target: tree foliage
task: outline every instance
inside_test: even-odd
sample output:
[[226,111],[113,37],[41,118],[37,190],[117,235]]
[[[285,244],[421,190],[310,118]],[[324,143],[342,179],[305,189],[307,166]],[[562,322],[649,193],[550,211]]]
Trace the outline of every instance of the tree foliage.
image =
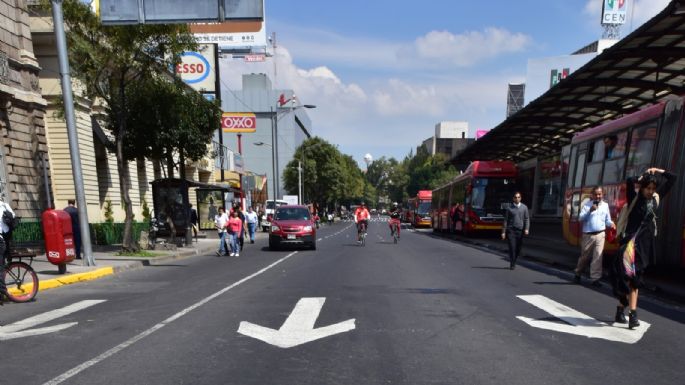
[[[196,50],[196,44],[186,25],[145,24],[141,25],[103,26],[87,5],[77,0],[63,0],[64,21],[68,31],[67,36],[71,69],[90,99],[103,105],[105,125],[113,134],[123,204],[126,214],[122,248],[126,250],[138,249],[132,238],[133,210],[129,192],[130,186],[128,162],[144,154],[152,153],[169,155],[174,148],[187,152],[189,158],[196,159],[200,156],[194,139],[202,140],[206,135],[199,135],[196,130],[206,131],[193,124],[193,120],[209,110],[202,108],[190,112],[191,106],[178,104],[179,101],[190,102],[197,106],[206,107],[189,94],[155,94],[166,85],[160,81],[178,61],[182,51]],[[160,132],[147,133],[140,131],[171,128],[162,124],[175,117],[185,117],[176,121],[169,143]],[[140,102],[147,99],[146,110],[137,105],[133,105],[132,101]],[[46,12],[51,7],[49,1],[45,0],[42,4]],[[169,83],[167,91],[180,88],[175,84]],[[154,116],[159,124],[146,125]],[[193,144],[186,149],[184,142]],[[152,116],[139,116],[146,113]]]

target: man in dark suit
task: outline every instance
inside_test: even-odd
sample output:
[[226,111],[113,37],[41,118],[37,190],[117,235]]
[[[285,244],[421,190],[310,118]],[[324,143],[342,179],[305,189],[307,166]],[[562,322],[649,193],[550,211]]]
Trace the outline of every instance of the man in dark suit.
[[523,235],[529,235],[530,221],[529,212],[527,206],[521,202],[521,193],[517,191],[513,197],[513,201],[506,209],[504,215],[504,221],[501,236],[503,240],[508,238],[508,247],[510,263],[510,269],[514,271],[517,258],[520,257]]
[[68,206],[63,210],[70,215],[72,225],[72,229],[75,251],[75,259],[81,259],[81,241],[80,226],[78,216],[78,210],[75,206],[75,199],[68,199]]

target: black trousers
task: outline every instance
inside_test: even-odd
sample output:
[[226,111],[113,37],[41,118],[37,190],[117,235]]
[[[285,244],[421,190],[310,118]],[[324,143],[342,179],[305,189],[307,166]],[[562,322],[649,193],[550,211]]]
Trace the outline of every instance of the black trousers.
[[4,268],[5,263],[9,261],[5,255],[6,251],[10,249],[6,247],[6,244],[4,238],[4,234],[0,236],[0,293],[6,293],[7,289],[3,278]]
[[518,257],[520,256],[522,244],[523,236],[523,229],[510,228],[505,231],[506,233],[508,244],[509,258],[511,266],[514,266]]

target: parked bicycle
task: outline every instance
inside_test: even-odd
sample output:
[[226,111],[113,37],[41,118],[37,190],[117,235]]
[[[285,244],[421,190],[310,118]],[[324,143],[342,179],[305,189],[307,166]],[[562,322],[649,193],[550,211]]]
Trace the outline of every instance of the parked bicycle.
[[[8,299],[13,302],[20,303],[28,302],[34,299],[39,289],[39,282],[37,274],[31,266],[34,256],[33,254],[24,254],[10,253],[8,260],[3,266],[1,279],[3,280],[6,286]],[[5,247],[5,243],[0,235],[0,251],[4,252]]]

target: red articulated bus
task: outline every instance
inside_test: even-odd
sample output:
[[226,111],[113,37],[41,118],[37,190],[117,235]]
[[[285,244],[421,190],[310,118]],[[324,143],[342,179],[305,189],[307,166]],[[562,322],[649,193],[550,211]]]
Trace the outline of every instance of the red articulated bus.
[[516,165],[509,161],[473,161],[464,173],[455,178],[452,182],[433,190],[433,200],[432,221],[434,231],[454,231],[461,232],[466,235],[487,232],[500,231],[502,227],[504,206],[511,202],[516,189],[515,180],[517,173]]
[[[642,110],[577,134],[569,145],[562,149],[562,162],[569,165],[565,193],[565,206],[563,212],[563,236],[571,245],[578,245],[581,237],[581,224],[578,219],[580,208],[589,199],[592,187],[598,185],[603,188],[604,198],[610,206],[611,215],[614,220],[626,202],[626,178],[639,176],[649,167],[659,167],[679,175],[669,194],[661,200],[661,207],[659,211],[657,247],[657,264],[685,267],[685,178],[682,173],[685,168],[685,105],[683,97],[670,97],[665,100]],[[615,251],[618,244],[606,242],[605,251]]]
[[431,227],[431,216],[432,194],[432,190],[418,190],[417,196],[409,200],[410,204],[409,209],[409,222],[414,228],[423,227]]

